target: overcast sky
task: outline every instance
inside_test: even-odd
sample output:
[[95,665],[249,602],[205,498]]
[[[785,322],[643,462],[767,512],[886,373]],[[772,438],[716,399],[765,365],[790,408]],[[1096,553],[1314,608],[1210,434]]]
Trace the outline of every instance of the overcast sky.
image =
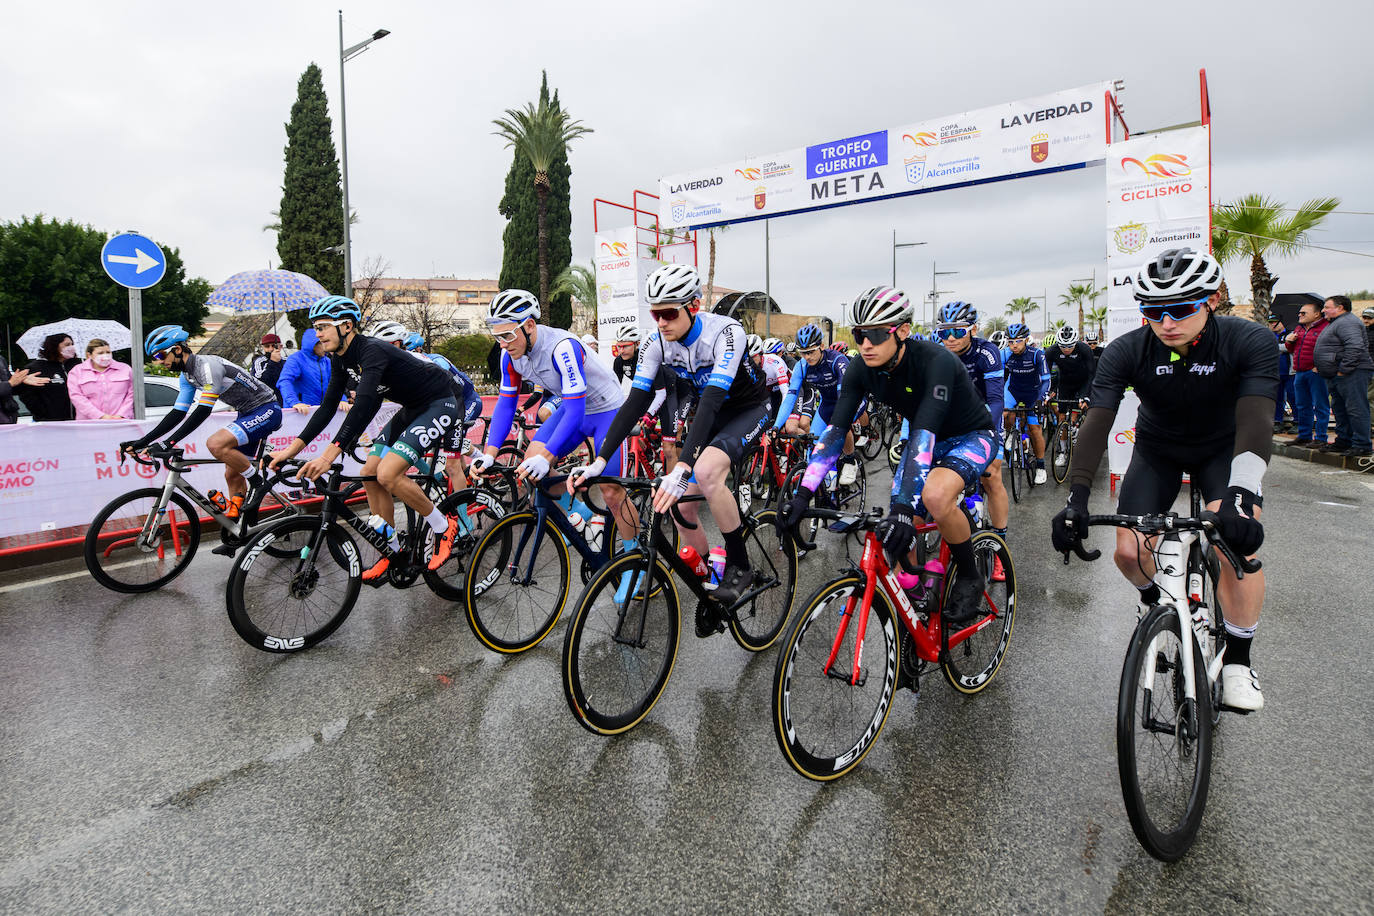
[[[1343,210],[1373,212],[1374,86],[1367,61],[1374,14],[1367,0],[1209,2],[1184,5],[1043,2],[738,4],[705,0],[678,4],[366,2],[344,9],[344,39],[349,45],[384,27],[393,33],[347,65],[350,198],[362,221],[353,230],[353,265],[381,255],[399,276],[497,277],[504,221],[495,210],[512,154],[492,132],[491,119],[536,97],[542,68],[571,115],[595,130],[571,149],[575,259],[591,261],[593,197],[624,200],[666,175],[1111,79],[1125,80],[1126,119],[1135,132],[1198,118],[1198,67],[1207,68],[1213,109],[1214,199],[1262,191],[1292,205],[1314,197],[1339,196]],[[8,132],[0,219],[44,214],[112,231],[132,228],[179,247],[189,272],[217,284],[236,271],[276,265],[275,236],[260,229],[280,203],[285,127],[300,74],[312,60],[323,68],[338,145],[338,8],[319,3],[242,1],[233,4],[68,2],[17,4],[6,10],[7,49],[0,57],[0,121]],[[891,237],[930,244],[898,252],[897,282],[917,298],[930,288],[932,265],[959,272],[939,284],[996,315],[1011,296],[1048,294],[1052,303],[1072,279],[1105,276],[1104,176],[1101,167],[771,220],[771,291],[787,312],[822,312],[891,276]],[[1272,264],[1280,292],[1374,288],[1374,261],[1357,255],[1314,251]],[[736,289],[764,287],[763,223],[735,226],[719,237],[717,282]],[[1337,215],[1312,237],[1316,243],[1374,255],[1374,215]],[[1232,290],[1248,294],[1248,263],[1227,269]]]

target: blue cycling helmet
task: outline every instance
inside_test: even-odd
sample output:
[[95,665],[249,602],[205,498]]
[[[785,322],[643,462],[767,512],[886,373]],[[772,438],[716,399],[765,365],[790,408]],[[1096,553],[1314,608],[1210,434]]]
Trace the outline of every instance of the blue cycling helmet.
[[320,298],[311,306],[308,319],[312,323],[318,320],[337,320],[350,319],[357,325],[361,320],[361,312],[358,306],[352,299],[341,296],[331,295]]
[[942,306],[939,316],[939,323],[944,326],[950,325],[961,326],[968,326],[976,324],[978,320],[978,314],[975,308],[969,303],[962,301],[953,301]]
[[797,331],[796,338],[796,343],[799,349],[809,349],[821,346],[823,338],[821,330],[815,324],[808,324],[803,326]]
[[175,325],[163,325],[150,332],[145,339],[145,354],[151,357],[155,353],[168,350],[175,344],[183,343],[189,339],[189,334],[182,327]]
[[1014,323],[1008,327],[1007,332],[1009,340],[1024,340],[1030,338],[1030,329],[1026,325],[1019,323]]
[[425,343],[423,335],[417,331],[413,331],[406,335],[403,345],[406,350],[411,351],[416,351],[422,349]]
[[764,352],[770,354],[781,354],[784,350],[784,344],[779,338],[769,338],[763,340]]

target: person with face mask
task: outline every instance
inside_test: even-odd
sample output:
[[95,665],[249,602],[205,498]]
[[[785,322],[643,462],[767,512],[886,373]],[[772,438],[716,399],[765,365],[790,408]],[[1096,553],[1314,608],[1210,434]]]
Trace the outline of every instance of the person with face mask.
[[71,337],[65,333],[49,334],[44,340],[37,357],[26,365],[30,379],[43,379],[40,383],[29,381],[15,392],[28,408],[35,422],[70,420],[75,416],[68,390],[68,371],[77,364],[76,350]]
[[95,419],[133,419],[133,387],[131,367],[114,360],[109,344],[103,339],[93,338],[86,344],[86,360],[71,368],[68,377],[68,392],[78,420]]

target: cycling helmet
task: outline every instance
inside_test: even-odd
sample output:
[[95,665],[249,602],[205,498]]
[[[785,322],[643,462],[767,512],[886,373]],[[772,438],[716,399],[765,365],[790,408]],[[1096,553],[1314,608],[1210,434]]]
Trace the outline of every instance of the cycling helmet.
[[978,320],[978,314],[975,308],[969,303],[962,301],[952,301],[941,307],[938,320],[941,326],[970,326],[976,324]]
[[423,335],[418,332],[411,332],[406,335],[403,345],[406,350],[411,351],[419,351],[424,347],[425,343]]
[[598,338],[589,333],[585,333],[580,339],[583,344],[592,345],[598,345]]
[[1141,303],[1176,301],[1209,295],[1219,289],[1222,279],[1220,264],[1210,254],[1197,252],[1189,248],[1168,249],[1141,267],[1134,280],[1134,297]]
[[1089,344],[1098,342],[1099,336],[1096,331],[1089,330],[1084,333],[1083,338],[1084,341]]
[[784,344],[780,339],[770,337],[762,341],[764,353],[779,354],[783,352],[784,348]]
[[405,342],[408,333],[407,329],[397,321],[384,320],[377,323],[367,335],[384,343]]
[[912,314],[912,305],[903,291],[890,287],[880,286],[869,289],[855,298],[850,307],[850,323],[857,327],[875,325],[892,325],[908,322]]
[[616,340],[623,343],[628,342],[633,342],[638,343],[641,339],[641,333],[638,327],[634,324],[625,324],[620,327],[616,336]]
[[175,325],[163,325],[150,332],[145,339],[145,354],[151,356],[157,352],[169,350],[176,343],[183,343],[189,339],[189,334],[182,327]]
[[1007,328],[1007,335],[1009,340],[1025,340],[1029,342],[1031,335],[1029,328],[1025,325],[1020,323],[1014,323]]
[[792,355],[795,355],[798,349],[795,341],[788,341],[784,347],[785,352]]
[[311,306],[307,320],[312,323],[318,320],[338,320],[351,319],[356,325],[361,319],[361,312],[358,306],[352,299],[341,296],[330,295],[320,298]]
[[829,349],[836,352],[842,353],[846,353],[848,349],[847,345],[843,342],[837,341],[830,345]]
[[698,272],[694,267],[684,264],[668,264],[660,267],[650,274],[646,282],[646,299],[651,304],[677,304],[688,303],[701,296],[701,286]]
[[1058,345],[1062,347],[1072,347],[1078,343],[1079,337],[1076,329],[1070,325],[1063,325],[1055,332],[1055,340]]
[[762,339],[757,335],[751,333],[746,336],[747,353],[750,357],[760,355],[764,352],[764,347]]
[[989,339],[992,344],[1000,349],[1008,345],[1008,337],[1005,331],[999,331],[993,333]]
[[530,292],[519,289],[506,289],[497,293],[488,308],[487,324],[493,326],[509,323],[520,324],[531,318],[538,320],[541,314],[540,305],[536,297]]
[[811,349],[822,345],[822,333],[816,325],[812,324],[808,324],[801,327],[796,334],[796,345],[798,349]]

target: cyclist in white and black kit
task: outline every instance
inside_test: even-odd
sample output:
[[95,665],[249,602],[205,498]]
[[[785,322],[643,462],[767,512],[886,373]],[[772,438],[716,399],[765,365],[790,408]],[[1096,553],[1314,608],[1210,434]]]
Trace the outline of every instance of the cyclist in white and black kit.
[[179,326],[165,325],[152,330],[145,339],[145,352],[154,362],[180,374],[180,390],[174,406],[153,429],[139,439],[120,444],[120,451],[140,451],[177,427],[165,444],[169,448],[184,440],[209,417],[216,403],[221,402],[236,409],[239,413],[230,424],[212,434],[205,442],[214,457],[225,464],[226,496],[211,490],[209,496],[226,517],[237,518],[249,485],[256,485],[263,480],[250,460],[258,442],[280,427],[282,418],[275,391],[242,367],[216,356],[193,354],[186,344],[190,334]]
[[[690,382],[698,393],[697,409],[677,465],[666,474],[654,496],[654,510],[666,513],[690,488],[703,494],[724,537],[727,566],[715,594],[728,607],[753,581],[735,494],[724,483],[733,463],[739,462],[757,443],[768,416],[767,390],[761,372],[747,356],[746,332],[740,323],[732,318],[702,311],[699,273],[690,265],[672,264],[655,269],[646,282],[646,294],[657,329],[640,347],[639,361],[628,400],[616,417],[593,465],[573,473],[599,474],[650,402],[653,383],[663,365]],[[705,532],[699,525],[683,533],[683,538],[703,555],[708,552]],[[719,621],[704,618],[697,621],[698,636],[716,632]],[[688,523],[697,522],[697,505],[694,501],[679,508]]]
[[[1241,555],[1251,556],[1263,543],[1261,484],[1272,449],[1272,419],[1278,382],[1278,356],[1266,327],[1237,317],[1212,315],[1222,277],[1219,263],[1210,255],[1186,249],[1170,249],[1142,267],[1134,280],[1134,294],[1148,325],[1117,337],[1104,349],[1071,461],[1069,504],[1053,519],[1053,548],[1067,552],[1085,537],[1090,489],[1124,390],[1133,388],[1140,400],[1133,454],[1121,486],[1117,512],[1132,515],[1167,512],[1178,494],[1185,471],[1201,490],[1209,510],[1219,514],[1222,537]],[[1241,579],[1224,563],[1217,588],[1228,635],[1222,678],[1224,704],[1243,710],[1260,710],[1264,701],[1249,657],[1264,598],[1265,582],[1262,571]],[[1147,607],[1160,600],[1152,553],[1142,546],[1143,537],[1125,528],[1117,530],[1114,560],[1125,577],[1140,590],[1140,602]]]
[[[355,391],[353,406],[346,414],[334,438],[319,456],[302,465],[300,477],[313,480],[327,473],[340,456],[353,447],[386,398],[401,407],[375,442],[380,444],[382,454],[369,454],[361,474],[376,477],[376,484],[424,517],[435,535],[434,552],[427,565],[434,572],[448,559],[460,528],[456,517],[446,517],[406,472],[435,444],[441,442],[452,428],[461,423],[461,408],[447,372],[388,343],[360,334],[361,312],[354,300],[339,296],[322,297],[311,307],[309,318],[321,347],[331,360],[331,376],[320,405],[299,435],[285,448],[272,453],[274,467],[293,457],[322,432],[335,413],[346,389]],[[369,491],[369,504],[372,512],[392,526],[392,550],[400,546],[394,531],[394,503],[388,498],[375,500]],[[368,581],[378,581],[387,570],[390,558],[383,556],[363,577]]]
[[[1046,346],[1044,356],[1052,376],[1051,396],[1061,401],[1075,401],[1085,402],[1088,398],[1097,361],[1091,347],[1081,341],[1075,328],[1067,325],[1059,327],[1054,336],[1053,346]],[[1064,420],[1065,412],[1062,408],[1059,412],[1060,422]]]

